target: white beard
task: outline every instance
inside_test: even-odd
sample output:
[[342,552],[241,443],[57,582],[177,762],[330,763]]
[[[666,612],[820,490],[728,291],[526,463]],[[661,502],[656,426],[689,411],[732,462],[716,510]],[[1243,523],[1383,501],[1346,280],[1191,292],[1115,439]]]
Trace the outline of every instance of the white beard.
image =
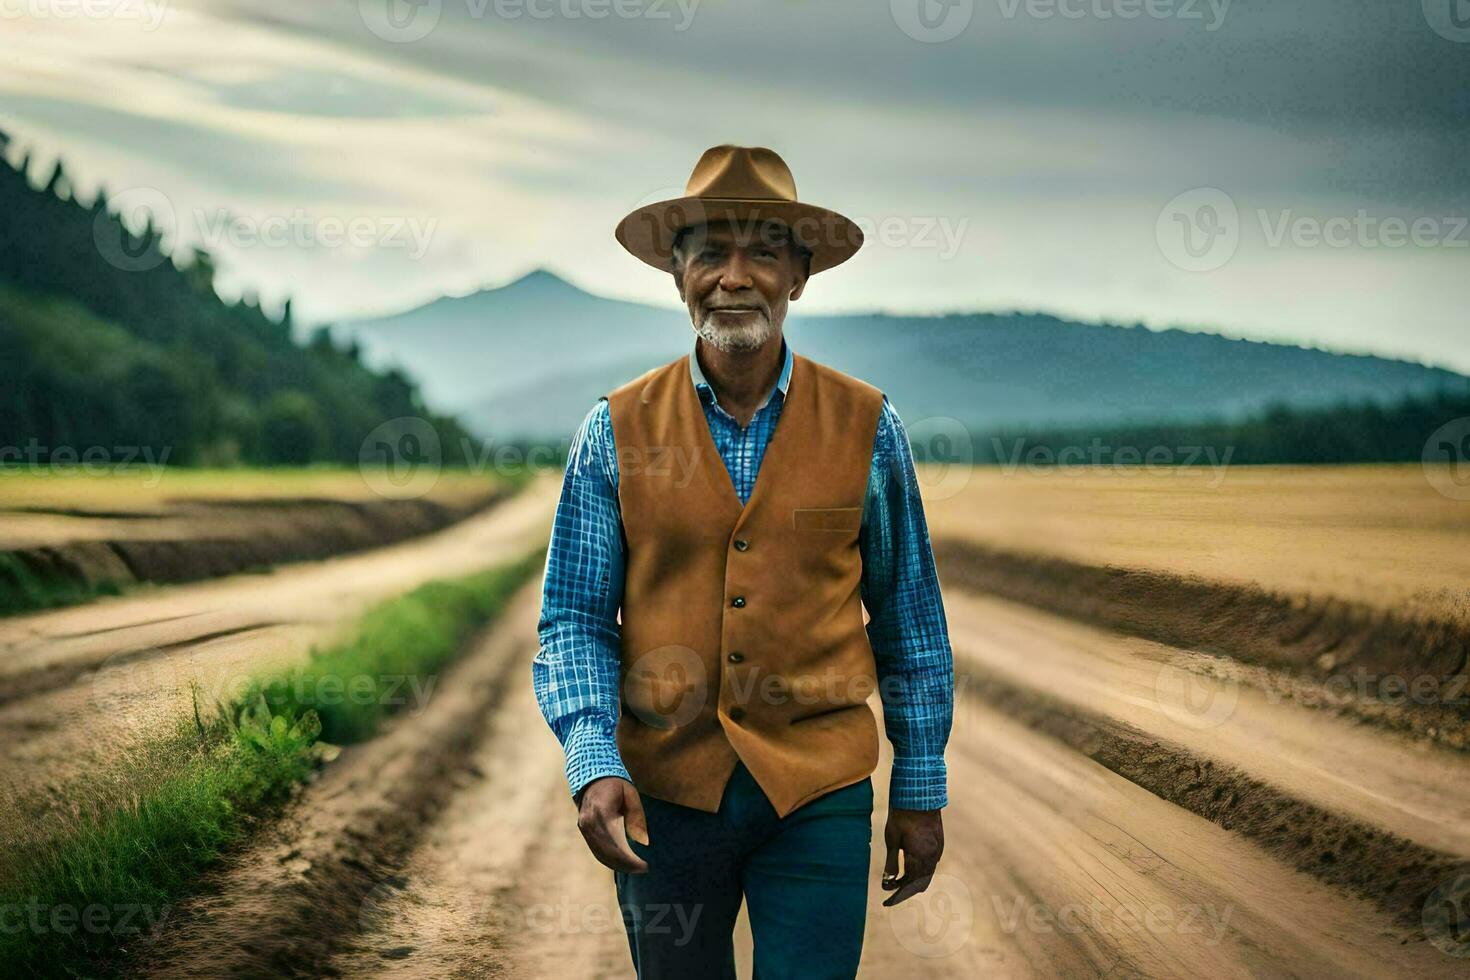
[[754,318],[748,318],[748,322],[736,327],[716,326],[714,314],[707,314],[701,324],[695,328],[696,333],[712,346],[718,349],[729,352],[754,350],[759,348],[775,333],[770,319],[764,315]]

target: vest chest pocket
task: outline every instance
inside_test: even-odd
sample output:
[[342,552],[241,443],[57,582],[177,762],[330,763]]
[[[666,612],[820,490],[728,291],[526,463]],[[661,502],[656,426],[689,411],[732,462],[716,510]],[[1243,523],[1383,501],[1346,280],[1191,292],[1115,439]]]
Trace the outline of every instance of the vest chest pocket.
[[793,510],[793,529],[800,531],[852,531],[860,529],[863,509],[859,506],[848,508],[797,508]]

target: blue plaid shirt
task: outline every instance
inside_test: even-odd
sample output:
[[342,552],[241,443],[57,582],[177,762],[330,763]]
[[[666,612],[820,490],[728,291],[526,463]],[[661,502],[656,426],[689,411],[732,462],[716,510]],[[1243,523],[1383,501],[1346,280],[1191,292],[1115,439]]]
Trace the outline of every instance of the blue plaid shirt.
[[[573,796],[594,779],[612,775],[628,779],[614,736],[620,709],[620,630],[617,619],[624,582],[624,542],[617,491],[618,471],[608,402],[599,399],[578,429],[571,446],[549,546],[538,629],[540,649],[533,663],[533,686],[542,713],[565,751],[567,779]],[[953,714],[953,660],[929,536],[907,436],[899,417],[885,396],[877,430],[859,543],[862,561],[861,596],[869,615],[867,631],[875,660],[885,727],[895,757],[890,778],[890,806],[928,811],[948,804],[944,752]],[[784,365],[776,385],[744,429],[720,406],[693,353],[690,358],[691,375],[716,446],[743,505],[748,499],[784,402],[794,357],[783,339]]]

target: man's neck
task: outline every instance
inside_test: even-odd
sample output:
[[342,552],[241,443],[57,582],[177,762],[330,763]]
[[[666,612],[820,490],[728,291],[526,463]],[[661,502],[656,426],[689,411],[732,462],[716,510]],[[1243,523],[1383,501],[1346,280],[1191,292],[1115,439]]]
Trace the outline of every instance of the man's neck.
[[697,338],[695,352],[700,368],[722,407],[743,427],[748,423],[776,384],[782,371],[783,334],[778,330],[758,349],[747,351],[725,351],[708,344],[701,338]]

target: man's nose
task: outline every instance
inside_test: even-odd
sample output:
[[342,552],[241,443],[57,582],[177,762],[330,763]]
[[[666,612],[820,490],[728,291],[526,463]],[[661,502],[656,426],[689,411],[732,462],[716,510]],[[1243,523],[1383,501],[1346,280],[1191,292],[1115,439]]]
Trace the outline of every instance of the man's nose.
[[752,287],[752,280],[749,274],[746,261],[738,250],[732,250],[725,263],[720,275],[720,287],[726,291],[734,291]]

